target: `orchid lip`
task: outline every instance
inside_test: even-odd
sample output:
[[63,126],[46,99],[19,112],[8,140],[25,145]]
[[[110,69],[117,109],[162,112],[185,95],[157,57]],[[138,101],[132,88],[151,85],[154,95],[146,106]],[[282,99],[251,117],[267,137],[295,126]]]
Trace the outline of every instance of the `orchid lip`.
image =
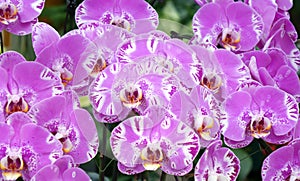
[[266,118],[268,117],[260,116],[255,116],[253,117],[252,117],[250,125],[251,135],[256,138],[260,138],[268,136],[270,134],[270,130],[272,126],[271,123],[270,119]]
[[22,155],[18,152],[12,152],[8,155],[7,155],[1,159],[0,164],[0,168],[2,171],[2,176],[3,176],[5,180],[15,180],[23,175],[20,173],[24,168],[24,162],[22,158]]
[[28,112],[29,108],[29,106],[27,102],[22,96],[18,95],[10,95],[9,97],[8,95],[8,100],[5,106],[5,111],[7,115],[9,115],[15,112],[21,111],[25,113]]
[[69,140],[68,134],[69,134],[67,129],[63,126],[59,126],[56,135],[55,133],[55,138],[59,140],[62,143],[63,147],[62,149],[64,153],[68,153],[72,151],[73,145],[70,139]]
[[141,103],[142,97],[143,99],[143,94],[141,89],[140,87],[136,85],[128,84],[127,86],[120,91],[120,99],[124,106],[128,107],[129,108],[134,108],[138,107]]
[[16,21],[18,18],[17,13],[18,15],[18,11],[15,5],[10,3],[4,2],[2,3],[0,3],[0,22],[4,24],[5,25],[7,25]]
[[212,117],[204,115],[205,116],[202,115],[198,116],[197,116],[195,120],[194,126],[197,131],[203,139],[208,140],[212,140],[214,137],[211,136],[210,128],[213,128],[214,124],[214,119]]
[[214,73],[210,73],[203,75],[200,85],[204,86],[213,91],[218,91],[222,84],[222,80],[220,76]]
[[224,28],[221,35],[220,34],[221,38],[221,43],[224,47],[225,48],[228,50],[238,50],[239,48],[238,43],[240,42],[241,36],[240,38],[240,33],[234,30],[228,28]]
[[107,64],[105,60],[104,61],[102,57],[100,57],[97,61],[94,67],[93,68],[92,72],[89,74],[93,77],[96,77],[97,76],[99,72],[103,71],[107,66]]
[[143,149],[141,153],[141,158],[144,162],[143,163],[144,168],[147,170],[156,170],[161,167],[161,163],[163,159],[163,153],[161,148],[154,145],[149,145]]

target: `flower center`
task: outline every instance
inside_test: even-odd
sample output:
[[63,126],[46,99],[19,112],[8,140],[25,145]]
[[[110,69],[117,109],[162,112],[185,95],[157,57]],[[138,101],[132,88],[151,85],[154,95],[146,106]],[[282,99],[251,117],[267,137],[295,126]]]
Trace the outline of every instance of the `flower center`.
[[239,45],[238,44],[240,41],[240,33],[234,30],[228,28],[224,28],[222,32],[221,39],[221,43],[225,49],[226,48],[228,50],[237,50],[239,49]]
[[129,108],[135,108],[141,104],[141,101],[143,97],[143,95],[142,91],[139,86],[130,84],[128,85],[120,91],[120,100],[122,101],[123,105]]
[[131,29],[130,23],[125,19],[117,17],[114,17],[111,22],[110,24],[116,26],[127,30],[130,31]]
[[94,67],[93,68],[92,73],[91,71],[91,76],[94,77],[96,77],[98,73],[105,69],[107,66],[107,64],[105,60],[101,57],[97,60],[97,61]]
[[5,181],[6,180],[15,180],[23,175],[21,172],[24,168],[24,163],[21,155],[17,153],[12,152],[12,153],[2,158],[0,162],[0,168],[2,171],[2,175]]
[[68,138],[69,132],[66,128],[67,127],[61,126],[59,126],[57,132],[55,132],[53,133],[56,139],[57,139],[62,143],[63,147],[62,149],[64,153],[68,153],[72,150],[73,146],[73,145],[69,137]]
[[143,149],[141,153],[141,158],[144,162],[143,163],[144,168],[147,170],[152,170],[154,171],[158,169],[161,165],[161,163],[163,159],[163,153],[161,148],[154,145],[149,145]]
[[201,115],[202,116],[197,116],[195,117],[194,126],[196,130],[203,139],[208,141],[213,139],[216,136],[212,135],[211,134],[211,128],[213,128],[214,124],[214,120],[213,118],[209,116],[205,116]]
[[17,13],[18,13],[16,6],[13,4],[5,2],[1,3],[0,4],[0,22],[5,25],[7,25],[14,22],[18,19]]
[[210,74],[206,74],[202,76],[202,79],[200,85],[204,86],[214,91],[217,91],[220,87],[222,84],[222,80],[220,76],[214,73],[208,73]]
[[271,120],[266,117],[260,116],[256,116],[252,118],[251,121],[250,125],[251,135],[256,138],[260,138],[268,136],[270,134],[271,124]]
[[55,72],[58,72],[60,75],[61,80],[63,85],[66,86],[72,81],[73,77],[73,76],[72,72],[67,69],[64,65],[63,63],[59,62],[58,62],[52,66],[52,70]]
[[18,95],[12,95],[8,97],[8,100],[6,104],[5,105],[5,111],[7,115],[9,115],[15,112],[21,111],[26,113],[27,111],[28,113],[29,108],[28,104],[24,98]]

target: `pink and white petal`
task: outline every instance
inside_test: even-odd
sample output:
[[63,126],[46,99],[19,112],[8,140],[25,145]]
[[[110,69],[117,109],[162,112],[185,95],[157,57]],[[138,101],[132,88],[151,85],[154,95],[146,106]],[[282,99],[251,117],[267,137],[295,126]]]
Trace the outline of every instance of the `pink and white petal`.
[[286,65],[279,68],[276,75],[275,74],[274,79],[279,88],[295,96],[299,96],[300,94],[300,82],[297,74],[293,69]]
[[118,162],[118,170],[122,173],[128,175],[134,175],[142,172],[146,170],[145,169],[142,164],[137,164],[133,166],[129,167],[131,166],[127,166],[123,164],[120,162]]
[[[216,3],[209,3],[200,8],[195,14],[193,18],[193,28],[194,34],[198,37],[203,41],[210,43],[217,44],[217,39],[219,35],[222,31],[223,26],[228,24],[227,19],[225,15],[225,9],[218,4]],[[216,13],[211,13],[211,12],[215,12]]]
[[[113,3],[112,1],[100,0],[85,0],[87,1],[83,1],[81,4],[80,3],[76,9],[75,13],[75,17],[76,23],[78,27],[81,27],[82,24],[89,22],[98,22],[102,15],[107,11],[112,11]],[[101,4],[101,6],[95,6],[95,4]]]
[[277,135],[273,133],[275,132],[271,130],[270,134],[262,139],[269,143],[278,145],[282,145],[287,143],[291,141],[293,137],[293,131],[291,131],[283,135]]
[[19,63],[27,61],[26,60],[23,56],[23,55],[15,51],[6,51],[0,55],[0,67],[4,68],[8,75],[11,75],[15,66]]
[[262,168],[261,171],[261,175],[263,180],[275,180],[277,177],[277,179],[281,177],[283,173],[281,172],[284,170],[288,171],[288,166],[291,161],[292,161],[293,157],[293,150],[292,146],[284,146],[271,153],[263,162]]
[[254,137],[249,134],[246,134],[245,139],[241,141],[237,141],[231,140],[225,137],[224,136],[224,140],[225,144],[231,148],[236,149],[243,148],[247,146],[253,141]]
[[62,180],[77,180],[84,181],[88,181],[92,180],[90,178],[84,170],[78,167],[79,168],[76,167],[68,169],[63,173],[62,178]]
[[[255,46],[259,41],[263,32],[263,28],[264,26],[262,18],[256,11],[249,6],[242,2],[235,2],[237,3],[232,3],[227,6],[226,10],[226,14],[230,25],[237,26],[240,28],[241,37],[239,42],[240,46],[240,51],[246,51],[254,48]],[[238,15],[243,14],[243,17]]]
[[109,69],[105,69],[105,71],[101,72],[95,79],[92,83],[90,87],[89,94],[89,98],[91,102],[91,104],[95,110],[97,112],[101,114],[109,116],[113,116],[118,115],[123,112],[125,108],[124,107],[121,102],[119,98],[113,91],[113,86],[114,76],[115,76]]
[[261,67],[258,69],[259,79],[260,77],[260,82],[264,85],[275,86],[276,84],[274,80],[273,79],[273,78],[269,73],[265,67]]
[[61,177],[61,173],[59,172],[59,168],[55,165],[49,164],[40,169],[39,170],[35,175],[33,175],[31,179],[34,180],[39,180],[50,181],[63,179]]
[[141,163],[140,157],[142,149],[146,146],[149,141],[146,137],[142,136],[146,133],[144,132],[149,132],[149,128],[151,130],[152,126],[150,126],[152,121],[146,117],[136,116],[125,120],[125,121],[121,122],[118,126],[114,128],[111,134],[110,140],[111,146],[112,151],[117,160],[123,164],[129,167],[133,167]]
[[96,154],[98,150],[99,143],[98,140],[98,136],[96,126],[89,112],[83,109],[75,109],[71,114],[70,119],[72,120],[71,123],[74,127],[78,129],[79,133],[78,134],[78,138],[76,139],[79,139],[75,147],[68,154],[72,156],[74,159],[74,163],[79,164],[84,163],[90,161]]
[[168,165],[171,166],[171,169],[178,170],[188,167],[191,164],[198,153],[200,149],[200,142],[199,137],[195,131],[190,127],[184,123],[180,121],[178,121],[174,119],[169,119],[171,120],[163,120],[170,123],[168,124],[162,122],[160,130],[161,139],[167,146],[169,141],[169,143],[172,143],[169,148],[165,148],[167,160]]
[[16,81],[20,89],[34,91],[39,95],[36,100],[40,100],[59,94],[64,89],[60,79],[56,74],[49,69],[43,65],[37,62],[31,62],[25,61],[27,62],[18,63],[20,64],[16,65],[13,71],[13,76]]
[[226,112],[227,112],[228,118],[227,120],[221,122],[222,130],[221,130],[224,136],[231,140],[237,141],[241,141],[245,140],[247,126],[250,121],[250,107],[252,100],[251,95],[248,93],[244,91],[239,91],[232,94],[225,100],[223,105]]
[[293,5],[293,0],[276,0],[276,2],[278,6],[278,8],[283,9],[281,10],[287,11],[291,9]]
[[253,99],[257,104],[260,108],[262,110],[267,114],[271,114],[272,115],[271,120],[273,130],[275,135],[282,135],[286,134],[292,130],[296,124],[298,120],[299,115],[298,112],[299,111],[297,103],[295,99],[295,98],[281,90],[273,87],[267,86],[263,86],[265,87],[260,87],[253,95]]
[[18,20],[16,22],[9,24],[10,25],[6,27],[6,31],[7,31],[13,34],[21,36],[26,35],[32,33],[32,29],[34,25],[34,24],[38,22],[38,19],[36,18],[32,20],[33,21],[23,23]]
[[[21,145],[26,145],[30,146],[28,148],[24,148],[24,152],[26,149],[30,149],[33,153],[40,155],[39,156],[35,158],[27,158],[29,159],[27,163],[27,164],[32,166],[35,168],[29,168],[34,170],[35,171],[36,171],[40,169],[44,166],[51,163],[58,158],[62,156],[62,144],[56,139],[54,137],[49,131],[44,128],[32,123],[28,123],[23,126],[22,127],[20,131]],[[30,176],[33,176],[34,172],[30,172]]]
[[24,22],[28,22],[33,20],[33,19],[38,17],[41,13],[43,9],[45,4],[45,0],[27,0],[26,2],[20,3],[21,5],[18,10],[19,10],[18,12],[20,19],[20,21],[24,23]]
[[229,51],[222,49],[224,50],[217,50],[214,52],[215,54],[219,64],[222,69],[222,72],[229,77],[233,78],[248,77],[250,78],[250,72],[248,68],[240,58],[235,54]]
[[45,48],[54,43],[58,41],[60,37],[59,33],[52,27],[46,23],[42,22],[38,22],[33,26],[32,37],[33,48],[35,52],[36,56],[37,55]]
[[193,165],[191,164],[183,168],[179,169],[172,169],[171,165],[163,165],[161,168],[161,170],[170,175],[179,176],[183,176],[187,174],[193,169]]
[[[57,119],[60,120],[63,112],[66,105],[66,101],[64,97],[59,95],[48,98],[46,98],[37,103],[33,105],[27,113],[33,120],[35,122],[39,125],[45,127],[49,121]],[[50,105],[56,105],[54,106],[48,106]]]

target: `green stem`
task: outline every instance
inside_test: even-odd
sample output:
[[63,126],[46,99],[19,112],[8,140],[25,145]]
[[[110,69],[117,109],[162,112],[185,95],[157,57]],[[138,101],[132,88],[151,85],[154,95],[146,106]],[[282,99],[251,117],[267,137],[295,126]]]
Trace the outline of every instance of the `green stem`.
[[166,173],[162,171],[160,179],[160,181],[166,181],[166,178],[167,174]]
[[1,30],[0,35],[1,49],[1,53],[5,52],[4,51],[4,47],[3,38],[2,32]]
[[104,156],[106,152],[106,143],[107,145],[106,141],[107,133],[106,125],[105,122],[102,130],[102,146],[100,150],[100,160],[99,175],[99,179],[100,181],[104,181],[105,175],[104,170],[105,172],[105,156]]

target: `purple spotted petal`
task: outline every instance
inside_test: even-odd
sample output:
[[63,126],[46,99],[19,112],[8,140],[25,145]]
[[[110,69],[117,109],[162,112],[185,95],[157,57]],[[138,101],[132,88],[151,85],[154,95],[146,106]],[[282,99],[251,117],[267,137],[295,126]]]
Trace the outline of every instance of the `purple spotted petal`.
[[19,36],[23,36],[31,33],[33,28],[34,24],[38,22],[38,19],[36,18],[32,20],[31,21],[22,23],[19,19],[15,22],[8,25],[4,25],[0,24],[0,30],[5,30],[11,33]]
[[45,48],[49,46],[53,43],[57,42],[59,40],[60,36],[56,30],[48,24],[41,22],[34,24],[32,35],[32,41],[34,50],[36,55],[37,55]]
[[49,181],[54,180],[79,180],[86,181],[90,180],[89,176],[81,169],[77,167],[74,166],[74,160],[69,156],[63,156],[58,159],[52,164],[50,164],[44,167],[37,172],[32,178],[33,179],[38,180],[42,179],[43,180]]
[[197,164],[195,168],[195,175],[194,177],[196,181],[203,180],[227,180],[232,181],[236,180],[240,170],[240,162],[238,158],[230,149],[223,147],[222,148],[222,143],[220,140],[214,142],[208,146],[206,150],[201,157]]
[[99,22],[103,24],[115,24],[124,28],[128,29],[134,33],[138,34],[151,31],[155,29],[158,25],[158,16],[155,10],[146,2],[141,0],[137,1],[126,1],[122,0],[106,1],[102,0],[102,1],[89,0],[83,2],[77,7],[75,15],[76,22],[79,27],[85,23]]
[[[128,109],[124,109],[121,102],[119,101],[113,101],[117,98],[119,97],[114,97],[114,92],[112,92],[114,76],[119,72],[120,72],[120,68],[118,64],[112,64],[106,69],[100,73],[98,75],[92,83],[90,87],[89,94],[89,98],[91,102],[91,104],[96,112],[96,114],[101,114],[105,115],[112,116],[116,115],[117,116],[121,113],[122,113],[123,108],[128,114],[129,110]],[[123,116],[120,117],[120,119],[123,119],[128,115],[123,113]],[[105,121],[101,119],[97,121]],[[119,121],[118,118],[117,120],[113,120],[115,121]]]
[[[199,150],[199,141],[195,132],[186,125],[173,119],[166,118],[162,121],[151,119],[147,117],[136,116],[128,119],[119,124],[112,132],[111,143],[112,150],[115,156],[121,164],[119,164],[119,169],[121,165],[122,170],[128,170],[127,168],[131,169],[133,174],[144,170],[138,165],[143,165],[143,159],[141,158],[142,150],[153,147],[162,152],[163,157],[161,161],[161,169],[168,174],[177,175],[183,175],[190,171],[192,162]],[[137,170],[133,169],[137,167]]]
[[25,97],[32,101],[37,102],[51,96],[59,94],[63,89],[63,87],[61,83],[59,78],[56,74],[46,67],[39,63],[35,62],[22,62],[15,66],[14,70],[13,71],[13,76],[19,87],[19,91],[23,90],[22,91]]
[[25,165],[24,170],[21,171],[23,179],[28,179],[32,177],[38,170],[46,165],[51,163],[59,157],[62,156],[62,147],[60,143],[45,129],[33,123],[27,115],[23,113],[15,113],[9,116],[7,120],[7,124],[11,126],[14,130],[13,134],[15,134],[11,140],[11,144],[6,153],[6,156],[10,157],[12,153],[14,155],[16,154],[15,149],[18,148],[20,152],[15,156],[20,156]]
[[263,180],[280,180],[297,179],[299,172],[299,156],[300,140],[298,139],[294,139],[289,145],[281,147],[270,154],[264,161],[262,167],[261,175]]
[[289,66],[290,66],[296,70],[300,69],[299,68],[300,62],[300,53],[294,42],[296,41],[297,37],[297,33],[294,26],[293,25],[290,21],[290,20],[285,17],[276,21],[273,26],[270,33],[270,36],[265,44],[264,49],[273,47],[278,48],[285,52],[289,60]]
[[130,175],[134,175],[142,172],[146,170],[145,169],[141,164],[137,164],[137,165],[131,167],[123,165],[121,162],[118,162],[118,167],[119,171],[125,174]]
[[261,15],[264,25],[263,34],[262,38],[264,42],[265,41],[269,34],[271,26],[274,20],[276,12],[277,12],[277,7],[276,2],[275,4],[273,0],[258,1],[260,0],[248,0],[247,3],[250,6],[257,11],[257,13]]
[[250,134],[246,134],[244,140],[240,141],[236,141],[228,139],[229,138],[224,137],[224,143],[231,148],[237,149],[246,147],[247,146],[252,142],[254,138]]
[[[219,105],[219,102],[215,99],[211,93],[207,91],[204,87],[200,86],[196,86],[191,92],[190,96],[189,96],[182,92],[178,92],[174,94],[171,98],[169,107],[171,111],[175,114],[178,119],[184,122],[194,129],[199,135],[201,143],[201,146],[206,147],[213,141],[220,138],[220,133],[219,135],[220,127],[220,120],[225,121],[226,116],[222,109]],[[209,125],[202,120],[208,119],[214,122],[209,122]],[[207,126],[204,130],[198,130],[199,128],[202,129]],[[205,134],[209,132],[209,135]]]
[[26,0],[26,4],[25,2],[20,2],[21,7],[18,8],[20,8],[18,13],[20,18],[20,21],[23,22],[28,22],[32,20],[33,18],[37,18],[41,13],[44,7],[45,1],[46,0]]
[[24,57],[20,53],[13,51],[7,51],[0,55],[0,66],[2,67],[6,70],[8,74],[12,74],[12,71],[15,66],[16,65],[21,62],[22,62],[26,61]]
[[[93,120],[90,115],[90,113],[83,109],[76,109],[72,114],[71,112],[70,120],[71,118],[70,128],[73,128],[74,133],[70,132],[69,138],[72,140],[70,141],[74,140],[74,147],[69,154],[70,155],[74,158],[74,162],[77,164],[84,163],[92,159],[97,153],[99,144],[98,140],[98,136],[97,132],[96,127]],[[74,134],[78,134],[79,135],[74,135]]]
[[[28,155],[24,154],[24,159],[27,163],[28,167],[30,167],[31,165],[32,173],[30,173],[30,177],[31,176],[38,170],[44,166],[50,163],[55,159],[62,155],[61,146],[61,144],[45,129],[34,124],[30,123],[23,126],[20,131],[22,132],[20,133],[21,139],[21,143],[24,144],[32,146],[32,148],[38,155],[39,156],[35,158]],[[25,146],[24,150],[26,153],[26,149],[31,149],[30,147],[26,148],[26,146]]]

